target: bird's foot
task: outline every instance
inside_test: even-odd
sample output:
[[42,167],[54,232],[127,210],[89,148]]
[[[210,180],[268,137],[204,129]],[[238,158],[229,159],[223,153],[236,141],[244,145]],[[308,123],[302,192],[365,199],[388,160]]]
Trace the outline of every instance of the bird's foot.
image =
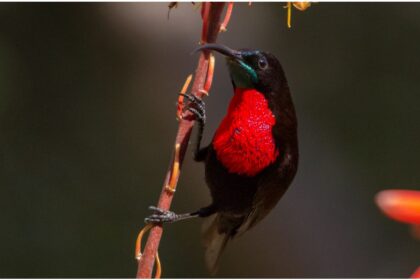
[[177,215],[177,214],[171,211],[165,210],[162,209],[154,206],[149,206],[149,210],[154,211],[155,213],[145,218],[145,223],[150,224],[150,223],[154,224],[169,223],[175,222],[181,218],[181,215]]
[[184,94],[185,93],[180,93],[181,96],[183,96],[189,100],[189,102],[183,109],[183,111],[189,111],[193,113],[197,120],[203,123],[204,124],[206,120],[206,117],[205,104],[203,100],[199,98],[192,94],[188,93]]

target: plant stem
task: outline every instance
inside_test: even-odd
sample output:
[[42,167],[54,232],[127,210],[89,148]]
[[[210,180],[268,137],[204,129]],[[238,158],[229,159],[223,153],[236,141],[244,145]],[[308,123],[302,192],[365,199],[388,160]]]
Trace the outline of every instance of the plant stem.
[[[138,263],[137,278],[151,278],[152,272],[154,266],[156,253],[162,236],[163,230],[162,226],[156,225],[151,230],[143,253]],[[202,43],[215,43],[220,29],[221,21],[220,19],[225,3],[221,2],[214,3],[210,2],[203,2],[203,11],[208,10],[207,15],[203,17]],[[181,169],[191,133],[194,123],[193,114],[188,111],[185,115],[184,119],[180,119],[174,147],[180,144],[179,153],[179,165]],[[206,81],[210,54],[206,51],[201,53],[199,58],[198,65],[195,72],[192,88],[192,94],[200,98],[203,96],[202,90]],[[168,186],[170,180],[177,182],[180,173],[172,174],[173,166],[176,160],[172,159],[166,175],[158,203],[158,207],[165,210],[169,210],[173,197],[174,193],[167,190],[166,186]]]

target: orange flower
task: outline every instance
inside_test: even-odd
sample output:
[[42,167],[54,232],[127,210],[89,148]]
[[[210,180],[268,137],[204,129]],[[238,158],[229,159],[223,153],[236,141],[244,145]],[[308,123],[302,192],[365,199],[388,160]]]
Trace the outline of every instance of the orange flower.
[[377,204],[382,211],[389,217],[400,222],[412,224],[420,224],[420,191],[408,190],[385,190],[378,193],[375,198]]
[[305,11],[307,9],[311,6],[311,3],[308,1],[304,2],[292,2],[293,6],[297,9],[301,11]]
[[420,278],[420,268],[419,266],[413,274],[412,274],[410,278]]
[[[414,237],[420,239],[420,191],[408,190],[385,190],[380,192],[376,195],[375,200],[377,204],[384,214],[391,218],[400,222],[411,224],[412,229],[412,233]],[[418,267],[415,272],[411,276],[411,278],[420,278],[420,267]]]

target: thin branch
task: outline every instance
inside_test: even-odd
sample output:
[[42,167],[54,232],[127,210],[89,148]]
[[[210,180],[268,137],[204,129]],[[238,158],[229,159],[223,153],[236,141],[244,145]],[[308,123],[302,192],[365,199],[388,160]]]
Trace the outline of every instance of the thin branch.
[[[220,29],[221,21],[221,16],[225,3],[221,2],[216,3],[208,2],[204,2],[202,7],[203,23],[203,27],[201,41],[203,43],[215,43]],[[163,228],[156,224],[151,230],[143,253],[138,263],[137,278],[151,278],[153,267],[155,262],[155,258],[163,232]],[[194,122],[194,118],[192,113],[186,112],[185,117],[180,121],[174,147],[179,147],[177,157],[178,155],[179,165],[178,171],[181,169],[183,160],[185,155]],[[195,72],[192,88],[192,95],[202,98],[204,86],[206,82],[209,64],[210,53],[206,51],[200,54],[198,65]],[[176,160],[174,155],[165,178],[162,191],[158,203],[158,207],[165,210],[169,210],[173,198],[174,192],[167,189],[170,181],[174,186],[174,190],[177,183],[180,172],[175,172],[178,174],[172,174]]]

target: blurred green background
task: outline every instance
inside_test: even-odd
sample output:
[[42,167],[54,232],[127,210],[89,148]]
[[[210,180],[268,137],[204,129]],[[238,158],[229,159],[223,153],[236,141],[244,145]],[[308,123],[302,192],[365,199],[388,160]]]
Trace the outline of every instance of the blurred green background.
[[[197,55],[190,54],[199,41],[201,29],[200,12],[189,3],[183,3],[167,17],[167,3],[0,3],[0,277],[135,277],[136,265],[133,255],[135,239],[148,212],[147,207],[156,203],[170,157],[177,125],[175,118],[177,93],[186,77],[196,67]],[[259,48],[276,54],[286,70],[298,114],[301,159],[298,173],[290,189],[272,213],[258,226],[229,245],[221,261],[219,277],[408,277],[420,263],[420,243],[410,236],[408,227],[385,218],[374,205],[373,196],[380,190],[388,188],[418,188],[420,184],[420,99],[419,82],[420,4],[374,3],[351,4],[319,3],[304,12],[293,11],[292,30],[285,28],[286,14],[282,3],[253,3],[251,7],[243,3],[235,5],[228,31],[220,36],[219,41],[234,48]],[[160,250],[165,277],[207,277],[200,238],[200,219],[166,226]],[[203,165],[192,162],[189,150],[173,206],[177,212],[191,211],[209,203],[209,195],[203,179]],[[232,90],[223,60],[217,55],[215,77],[210,97],[206,99],[208,116],[204,144],[209,142],[228,105]]]

